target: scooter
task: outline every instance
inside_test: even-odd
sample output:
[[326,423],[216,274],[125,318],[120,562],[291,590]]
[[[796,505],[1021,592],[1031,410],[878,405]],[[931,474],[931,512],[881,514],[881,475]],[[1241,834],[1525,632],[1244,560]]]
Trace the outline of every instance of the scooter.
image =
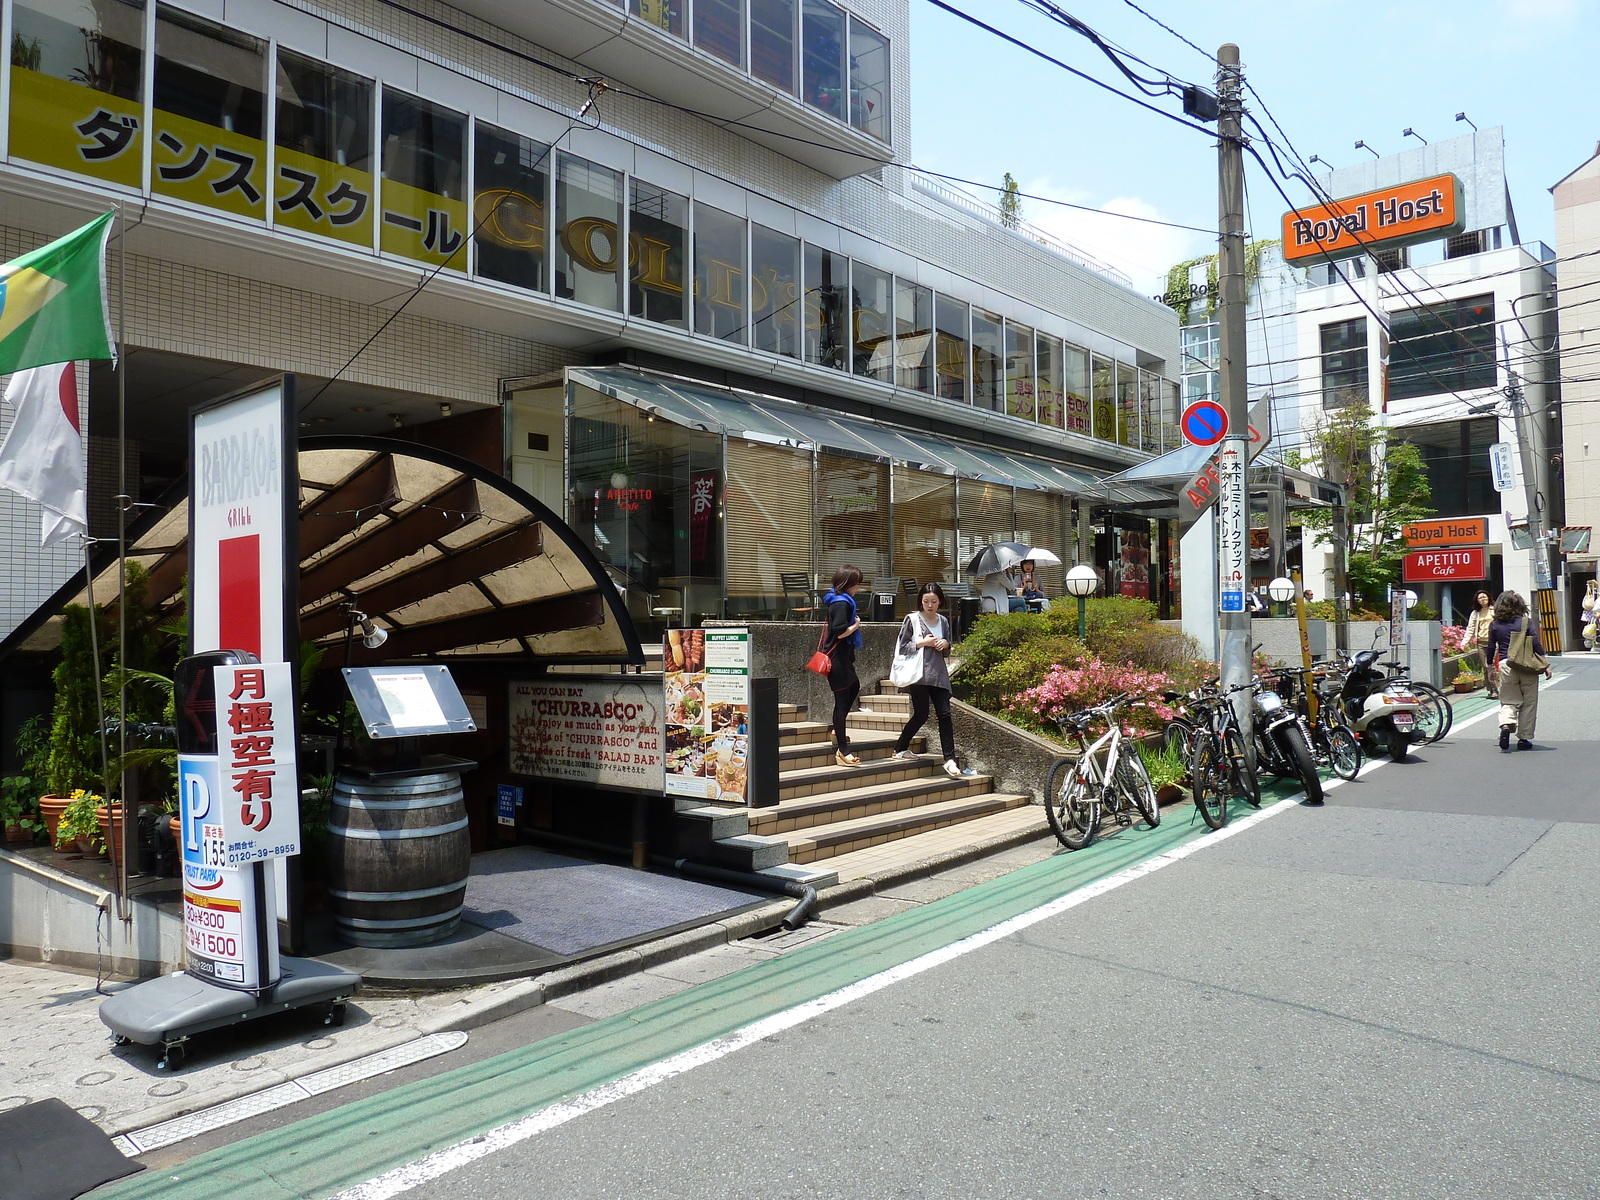
[[1323,803],[1323,787],[1310,748],[1308,732],[1297,712],[1285,704],[1277,692],[1258,678],[1254,683],[1252,699],[1252,724],[1256,743],[1258,764],[1281,778],[1296,778],[1302,784],[1308,804]]
[[1381,651],[1367,650],[1355,654],[1339,695],[1341,709],[1367,752],[1384,751],[1395,761],[1404,761],[1410,745],[1423,740],[1418,731],[1416,715],[1421,703],[1401,681],[1391,681],[1376,667]]

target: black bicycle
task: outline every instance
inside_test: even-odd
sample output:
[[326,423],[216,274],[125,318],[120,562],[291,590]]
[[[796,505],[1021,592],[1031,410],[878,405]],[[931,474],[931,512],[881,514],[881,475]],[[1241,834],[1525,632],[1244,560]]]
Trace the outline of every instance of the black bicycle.
[[1205,690],[1192,701],[1194,728],[1189,765],[1194,804],[1202,819],[1211,829],[1220,829],[1227,823],[1230,813],[1230,801],[1236,798],[1258,808],[1261,801],[1259,783],[1248,764],[1245,739],[1232,703],[1232,693],[1249,690],[1254,684],[1246,682],[1225,692]]

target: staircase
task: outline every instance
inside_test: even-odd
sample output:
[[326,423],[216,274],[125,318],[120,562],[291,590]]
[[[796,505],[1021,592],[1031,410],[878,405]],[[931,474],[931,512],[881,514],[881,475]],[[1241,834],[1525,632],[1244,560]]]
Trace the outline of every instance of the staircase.
[[937,729],[933,716],[910,746],[923,755],[916,761],[894,759],[892,747],[910,711],[910,698],[885,681],[879,693],[860,699],[867,711],[850,714],[851,750],[863,760],[858,767],[837,766],[830,725],[808,719],[804,711],[788,704],[780,709],[780,803],[762,808],[686,807],[679,817],[708,824],[714,860],[800,879],[819,887],[864,873],[867,867],[894,858],[915,861],[1023,829],[1045,830],[1042,809],[1027,809],[1029,796],[993,792],[991,778],[982,774],[952,779],[943,772],[941,757],[928,751],[930,738],[937,744]]

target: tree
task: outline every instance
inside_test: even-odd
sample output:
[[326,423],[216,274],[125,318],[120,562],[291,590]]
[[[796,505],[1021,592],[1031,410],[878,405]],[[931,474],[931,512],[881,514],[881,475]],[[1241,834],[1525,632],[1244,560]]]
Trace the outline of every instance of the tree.
[[[1405,548],[1404,525],[1434,515],[1425,461],[1418,448],[1385,428],[1375,426],[1369,405],[1362,399],[1333,410],[1308,436],[1306,452],[1291,454],[1291,465],[1306,465],[1346,488],[1351,529],[1348,570],[1351,592],[1366,608],[1385,610],[1389,588],[1399,584]],[[1325,531],[1332,526],[1332,513],[1327,510],[1312,510],[1302,515],[1304,526]]]
[[1003,187],[998,203],[1001,224],[1008,229],[1017,229],[1021,221],[1021,205],[1018,183],[1010,173],[1006,172],[1003,177]]

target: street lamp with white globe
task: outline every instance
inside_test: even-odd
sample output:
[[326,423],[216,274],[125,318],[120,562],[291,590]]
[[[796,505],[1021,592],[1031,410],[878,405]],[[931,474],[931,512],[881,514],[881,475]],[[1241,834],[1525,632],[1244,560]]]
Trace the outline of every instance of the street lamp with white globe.
[[1086,641],[1086,599],[1099,588],[1099,575],[1094,568],[1086,564],[1079,564],[1070,569],[1065,576],[1065,590],[1077,599],[1078,607],[1078,629],[1080,641]]
[[[1289,578],[1280,576],[1272,580],[1267,586],[1267,592],[1270,599],[1284,605],[1294,597],[1296,589],[1294,582]],[[1279,610],[1281,616],[1283,610]]]

